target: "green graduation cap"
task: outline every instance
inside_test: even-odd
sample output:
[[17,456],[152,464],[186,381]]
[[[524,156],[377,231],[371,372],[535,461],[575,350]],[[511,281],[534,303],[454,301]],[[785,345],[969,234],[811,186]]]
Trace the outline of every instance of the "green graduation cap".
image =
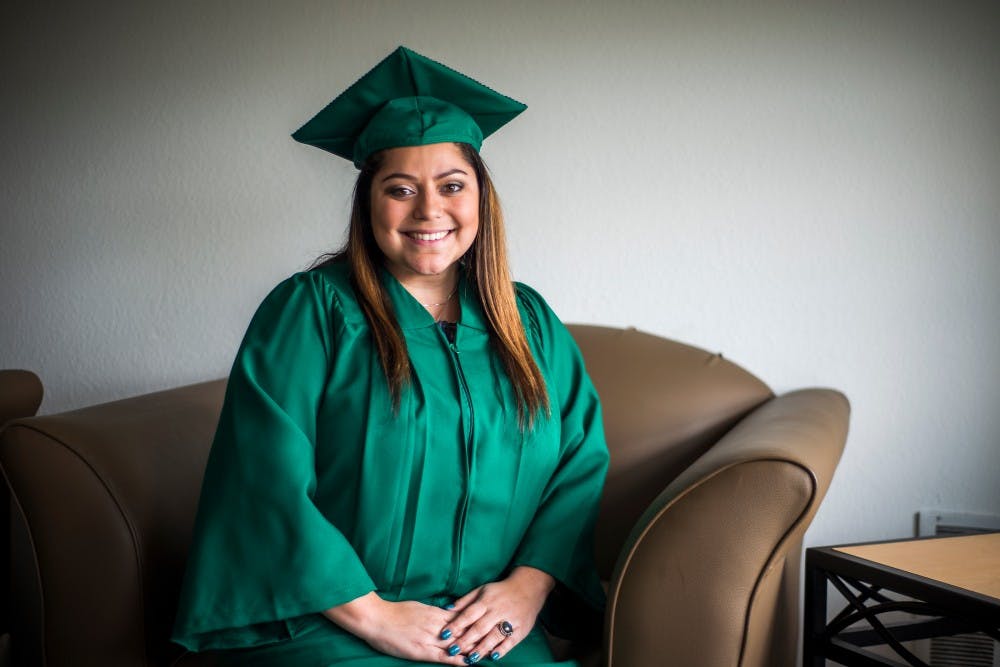
[[341,94],[291,136],[297,141],[315,146],[352,161],[359,169],[370,154],[386,148],[453,142],[467,142],[479,150],[484,139],[526,109],[526,105],[499,93],[452,69],[401,46]]

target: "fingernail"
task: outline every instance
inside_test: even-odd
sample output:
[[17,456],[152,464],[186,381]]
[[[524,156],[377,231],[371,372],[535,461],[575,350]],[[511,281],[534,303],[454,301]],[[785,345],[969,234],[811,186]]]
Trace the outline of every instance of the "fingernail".
[[499,660],[501,656],[500,652],[496,651],[495,651],[490,655],[490,659],[493,661],[497,661]]
[[446,605],[445,604],[444,609],[449,610],[451,610],[455,608],[455,604],[454,603],[450,603]]
[[440,634],[440,638],[444,640],[446,640],[452,637],[452,632],[451,630],[446,628]]
[[480,657],[480,655],[478,652],[474,652],[468,656],[468,660],[469,664],[473,664],[479,661]]
[[460,647],[456,644],[452,644],[454,645],[449,646],[447,651],[450,656],[454,656],[458,654],[460,651]]

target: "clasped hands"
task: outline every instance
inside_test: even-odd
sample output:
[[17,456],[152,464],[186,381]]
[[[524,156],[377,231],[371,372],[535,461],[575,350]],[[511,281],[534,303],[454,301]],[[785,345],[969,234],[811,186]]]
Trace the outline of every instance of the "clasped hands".
[[[546,572],[527,566],[518,566],[505,579],[475,588],[447,608],[440,608],[413,601],[394,602],[382,599],[374,591],[323,613],[330,620],[361,638],[378,651],[392,656],[419,661],[458,665],[473,664],[483,659],[499,660],[521,641],[534,626],[536,618],[555,582]],[[508,621],[514,630],[510,636],[504,636],[499,627],[502,621]]]

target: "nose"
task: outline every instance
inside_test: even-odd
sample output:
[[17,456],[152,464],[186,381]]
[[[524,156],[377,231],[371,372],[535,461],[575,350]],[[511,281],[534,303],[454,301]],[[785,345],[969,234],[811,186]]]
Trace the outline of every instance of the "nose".
[[416,198],[413,214],[416,219],[423,219],[427,220],[439,218],[442,212],[442,198],[440,194],[433,189],[425,189]]

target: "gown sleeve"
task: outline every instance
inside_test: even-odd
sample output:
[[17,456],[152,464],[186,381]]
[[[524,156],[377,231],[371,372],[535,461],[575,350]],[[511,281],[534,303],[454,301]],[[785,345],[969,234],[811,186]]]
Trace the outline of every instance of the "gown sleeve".
[[537,331],[540,362],[547,371],[551,409],[560,420],[559,462],[543,493],[540,504],[515,555],[512,566],[527,565],[547,572],[557,580],[557,586],[540,616],[543,622],[553,634],[571,638],[599,636],[605,599],[594,561],[594,525],[606,475],[609,457],[605,439],[599,398],[586,372],[582,356],[570,333],[536,291],[518,284],[518,295],[528,314],[527,328]]
[[335,345],[335,335],[340,321],[336,292],[322,277],[309,272],[297,274],[278,285],[263,301],[251,321],[232,368],[217,430],[208,459],[173,639],[191,650],[258,646],[296,636],[296,619],[347,602],[376,588],[348,539],[322,514],[312,500],[317,481],[314,459],[317,415]]

